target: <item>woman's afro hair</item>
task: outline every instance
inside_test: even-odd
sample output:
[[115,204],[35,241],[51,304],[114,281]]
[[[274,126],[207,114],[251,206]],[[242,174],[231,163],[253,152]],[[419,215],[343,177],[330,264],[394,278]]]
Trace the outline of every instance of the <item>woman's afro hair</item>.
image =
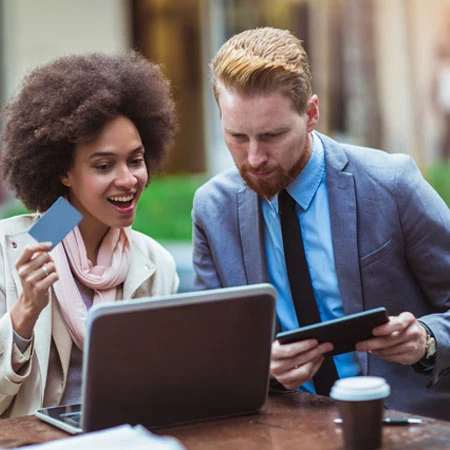
[[25,77],[18,95],[6,104],[1,114],[5,121],[1,137],[2,144],[1,167],[3,179],[16,195],[30,211],[46,211],[59,196],[66,196],[67,189],[59,180],[72,167],[74,150],[77,143],[86,142],[96,136],[107,122],[121,115],[128,117],[134,124],[139,132],[145,149],[145,159],[150,180],[151,174],[160,169],[177,128],[174,105],[168,80],[164,77],[159,66],[149,61],[135,51],[119,55],[95,53],[62,57],[35,69]]

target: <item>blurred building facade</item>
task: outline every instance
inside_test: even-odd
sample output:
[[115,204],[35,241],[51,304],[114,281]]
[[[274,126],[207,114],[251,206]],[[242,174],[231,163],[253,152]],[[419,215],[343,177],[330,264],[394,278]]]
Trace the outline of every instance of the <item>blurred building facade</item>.
[[319,96],[321,108],[320,131],[345,140],[384,149],[388,151],[410,153],[423,168],[437,158],[445,157],[446,140],[450,144],[450,136],[445,133],[450,127],[450,0],[233,0],[0,0],[1,43],[0,50],[0,101],[12,96],[23,75],[31,68],[63,54],[96,51],[118,52],[134,47],[154,61],[162,64],[165,72],[172,82],[181,127],[167,164],[167,171],[171,173],[202,172],[213,174],[231,165],[231,160],[222,140],[217,109],[210,88],[208,65],[213,55],[228,37],[247,28],[266,26],[287,28],[303,40],[311,59],[314,89]]

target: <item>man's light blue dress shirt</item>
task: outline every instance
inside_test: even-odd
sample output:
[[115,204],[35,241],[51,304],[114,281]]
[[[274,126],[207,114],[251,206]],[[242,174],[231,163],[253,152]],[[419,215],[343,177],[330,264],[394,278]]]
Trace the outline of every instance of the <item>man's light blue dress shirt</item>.
[[[305,167],[300,174],[287,188],[288,192],[297,201],[297,214],[300,220],[306,256],[314,292],[322,321],[338,318],[344,315],[337,279],[333,252],[325,168],[325,156],[322,144],[318,136],[313,134],[313,148],[311,157]],[[278,296],[276,308],[282,331],[298,328],[299,326],[290,290],[284,257],[282,236],[278,210],[278,197],[271,200],[260,200],[265,223],[264,230],[265,249],[267,258],[270,281],[276,289]],[[361,372],[355,353],[347,353],[333,357],[340,378],[359,375]],[[299,389],[315,393],[313,382],[309,381]]]

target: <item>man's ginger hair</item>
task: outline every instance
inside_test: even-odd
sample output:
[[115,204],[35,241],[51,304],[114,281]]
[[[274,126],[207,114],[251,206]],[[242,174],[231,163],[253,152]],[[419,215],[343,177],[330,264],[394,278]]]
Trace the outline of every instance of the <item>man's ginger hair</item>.
[[243,93],[253,94],[278,91],[290,98],[298,112],[304,112],[307,102],[312,95],[311,74],[308,56],[300,40],[287,30],[265,27],[245,31],[234,36],[224,43],[210,65],[214,92],[217,102],[221,86]]

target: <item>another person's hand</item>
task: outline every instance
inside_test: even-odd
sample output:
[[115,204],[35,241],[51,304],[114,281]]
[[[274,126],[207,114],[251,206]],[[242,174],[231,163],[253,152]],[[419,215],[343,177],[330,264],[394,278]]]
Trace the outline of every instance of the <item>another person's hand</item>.
[[404,312],[397,316],[390,316],[389,321],[385,324],[374,328],[373,333],[376,337],[359,343],[355,346],[357,351],[366,351],[379,356],[387,361],[396,362],[405,365],[416,364],[425,354],[426,350],[427,332],[414,315],[408,312]]
[[324,359],[323,354],[331,350],[334,346],[330,343],[325,343],[318,345],[317,340],[311,339],[287,344],[281,344],[276,339],[272,345],[272,352],[270,370],[272,376],[287,389],[295,389],[312,379],[320,367]]
[[33,332],[34,326],[41,312],[47,305],[49,301],[49,289],[54,282],[58,280],[58,275],[55,270],[55,265],[49,254],[51,247],[51,243],[37,243],[27,246],[19,257],[15,265],[19,275],[23,290],[17,301],[10,311],[11,318],[14,330],[23,338],[30,338]]

